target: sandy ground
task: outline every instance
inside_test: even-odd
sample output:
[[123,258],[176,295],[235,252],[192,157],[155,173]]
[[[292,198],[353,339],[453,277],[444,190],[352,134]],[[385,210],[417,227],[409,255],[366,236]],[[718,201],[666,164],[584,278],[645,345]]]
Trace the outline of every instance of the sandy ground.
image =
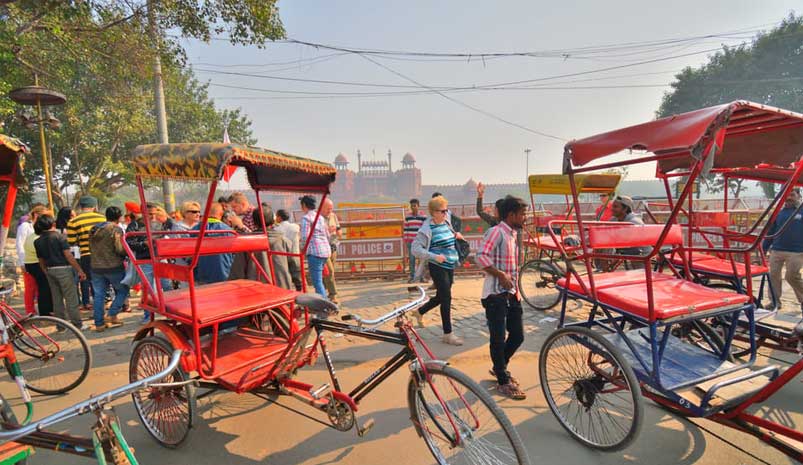
[[[358,438],[354,431],[342,433],[290,411],[295,409],[322,420],[321,414],[287,397],[275,402],[247,394],[220,392],[199,400],[196,422],[188,442],[177,451],[160,447],[143,428],[128,397],[117,402],[115,408],[124,426],[124,431],[141,464],[233,465],[260,464],[286,465],[365,464],[427,464],[433,462],[423,442],[416,435],[410,423],[405,396],[408,372],[402,369],[362,402],[359,419],[375,418],[376,425],[365,438]],[[496,398],[521,434],[534,464],[553,463],[578,464],[587,463],[610,464],[628,463],[657,464],[782,464],[793,463],[783,455],[751,437],[705,420],[684,421],[646,401],[646,416],[640,436],[630,448],[617,453],[602,453],[588,449],[575,442],[559,425],[545,403],[538,380],[538,352],[546,336],[554,329],[556,312],[543,313],[525,307],[526,342],[510,366],[529,396],[525,402]],[[488,375],[489,361],[483,309],[479,303],[480,278],[466,278],[455,283],[455,328],[467,341],[463,347],[444,346],[440,341],[437,311],[427,316],[428,326],[422,333],[435,353],[493,391],[493,385]],[[141,315],[136,312],[125,315],[126,326],[99,334],[88,332],[95,360],[88,379],[72,393],[55,397],[35,396],[37,418],[101,392],[126,383],[131,339]],[[343,386],[355,386],[394,353],[397,347],[344,337],[328,339]],[[371,317],[385,312],[407,297],[406,284],[374,281],[345,283],[341,287],[341,298],[345,311]],[[762,408],[762,414],[800,430],[803,390],[799,381],[794,380]],[[91,464],[87,459],[39,450],[28,464]],[[321,359],[316,366],[303,369],[299,379],[315,384],[322,383],[327,375]],[[9,378],[0,380],[0,391],[22,414],[21,400]],[[73,434],[86,435],[92,418],[83,417],[62,425]],[[789,362],[794,359],[786,354],[770,353]]]

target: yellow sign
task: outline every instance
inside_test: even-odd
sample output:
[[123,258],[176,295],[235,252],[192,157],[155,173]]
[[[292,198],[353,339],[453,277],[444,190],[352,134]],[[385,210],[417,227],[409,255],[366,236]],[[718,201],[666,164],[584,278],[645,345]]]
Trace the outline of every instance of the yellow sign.
[[[619,183],[621,176],[618,174],[579,174],[574,176],[578,193],[611,193],[615,191]],[[571,195],[571,186],[568,175],[529,175],[529,188],[531,194]]]
[[345,229],[345,239],[368,239],[387,238],[402,237],[402,224],[397,225],[373,226],[351,226]]

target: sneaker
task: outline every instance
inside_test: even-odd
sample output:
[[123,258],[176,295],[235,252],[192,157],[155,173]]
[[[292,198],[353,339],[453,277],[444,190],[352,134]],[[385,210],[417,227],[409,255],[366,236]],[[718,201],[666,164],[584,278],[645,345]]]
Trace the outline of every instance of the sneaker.
[[107,326],[104,322],[104,324],[99,326],[97,325],[93,326],[92,330],[96,332],[102,332],[106,330],[107,328]]
[[460,346],[464,345],[463,344],[463,340],[452,333],[448,333],[450,334],[444,334],[442,338],[442,342],[449,345]]
[[512,383],[509,383],[504,385],[498,385],[497,390],[500,394],[511,399],[516,400],[523,400],[527,397],[525,393],[517,386]]
[[425,326],[424,319],[424,315],[423,315],[417,310],[412,310],[411,314],[416,323],[417,328],[424,328]]
[[[517,387],[521,385],[520,384],[518,380],[514,377],[513,377],[509,371],[506,371],[510,383],[516,385]],[[493,379],[496,379],[496,375],[493,369],[489,369],[489,374],[495,378]]]
[[83,322],[79,325],[75,325],[79,330],[84,331],[88,330],[92,327],[91,326]]

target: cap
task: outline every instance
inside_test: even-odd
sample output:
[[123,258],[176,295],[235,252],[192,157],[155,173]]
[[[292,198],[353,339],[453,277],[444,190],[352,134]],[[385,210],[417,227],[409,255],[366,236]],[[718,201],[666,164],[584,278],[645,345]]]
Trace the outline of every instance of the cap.
[[93,196],[85,195],[80,198],[78,203],[79,207],[84,208],[90,208],[97,207],[98,203],[97,199]]
[[634,206],[634,203],[631,197],[622,195],[616,197],[615,202],[621,203],[623,205],[628,207],[632,210]]
[[138,214],[141,214],[141,209],[140,205],[134,202],[125,202],[124,206],[127,211]]

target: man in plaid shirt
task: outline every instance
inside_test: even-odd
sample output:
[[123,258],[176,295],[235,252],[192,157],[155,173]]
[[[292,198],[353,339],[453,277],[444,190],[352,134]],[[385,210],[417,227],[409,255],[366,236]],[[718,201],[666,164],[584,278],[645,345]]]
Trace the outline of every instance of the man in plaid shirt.
[[513,378],[507,368],[509,361],[524,340],[522,316],[522,308],[516,286],[519,265],[518,260],[517,231],[523,227],[526,215],[527,205],[522,199],[507,195],[498,208],[501,222],[487,231],[476,254],[476,261],[486,274],[483,286],[481,302],[485,310],[490,336],[490,353],[493,364],[492,374],[498,379],[498,392],[515,400],[525,399],[526,395],[520,388],[517,380]]
[[322,217],[316,222],[317,213],[316,208],[316,201],[314,197],[306,195],[300,198],[301,207],[304,214],[300,223],[301,230],[300,235],[300,239],[306,254],[306,261],[308,265],[310,278],[317,293],[323,297],[327,297],[327,292],[323,280],[323,270],[331,254],[331,247],[328,239],[329,235],[328,229],[326,223]]

